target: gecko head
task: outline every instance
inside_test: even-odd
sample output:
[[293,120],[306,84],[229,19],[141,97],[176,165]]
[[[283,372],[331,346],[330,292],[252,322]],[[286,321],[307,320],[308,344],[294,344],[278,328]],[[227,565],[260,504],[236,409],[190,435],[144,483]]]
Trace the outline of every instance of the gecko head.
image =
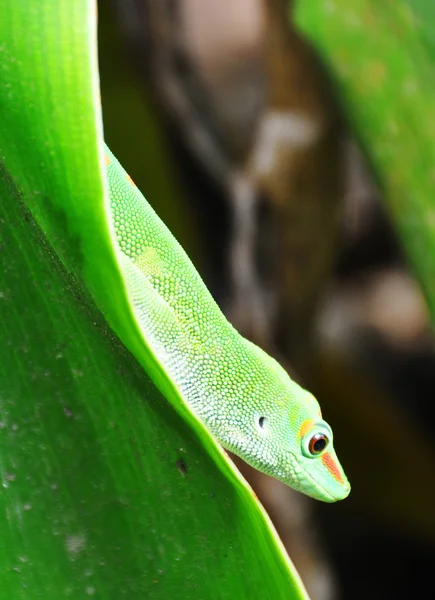
[[293,488],[313,498],[327,502],[333,502],[346,498],[350,491],[350,485],[338,460],[333,445],[333,435],[331,427],[322,419],[319,405],[313,395],[296,385],[296,392],[289,403],[285,401],[276,404],[282,408],[268,415],[258,417],[258,427],[263,435],[264,463],[259,468],[282,481]]
[[350,492],[350,485],[338,459],[333,444],[333,432],[328,423],[322,419],[319,406],[315,398],[304,390],[300,390],[304,395],[303,407],[299,412],[296,426],[293,430],[292,442],[294,455],[293,464],[296,462],[295,472],[304,493],[312,497],[327,502],[334,502],[346,498]]
[[[226,392],[229,411],[214,411],[213,420],[208,419],[208,424],[222,444],[255,468],[281,481],[300,492],[324,502],[333,502],[346,498],[350,491],[350,486],[334,450],[332,429],[322,417],[319,404],[312,394],[302,388],[290,378],[287,372],[278,362],[252,343],[244,339],[244,377],[237,388],[233,383]],[[234,401],[234,392],[239,397]]]
[[[268,385],[261,385],[257,390],[255,408],[246,419],[246,403],[243,410],[245,418],[238,420],[239,426],[225,426],[225,436],[221,431],[219,436],[224,445],[254,467],[280,480],[291,487],[313,498],[327,502],[333,502],[346,498],[350,491],[350,485],[339,462],[334,449],[332,428],[322,418],[319,404],[312,394],[301,388],[289,378],[287,373],[280,367],[275,366],[275,373],[280,375],[273,381],[269,380]],[[274,404],[269,401],[271,389],[276,392]]]

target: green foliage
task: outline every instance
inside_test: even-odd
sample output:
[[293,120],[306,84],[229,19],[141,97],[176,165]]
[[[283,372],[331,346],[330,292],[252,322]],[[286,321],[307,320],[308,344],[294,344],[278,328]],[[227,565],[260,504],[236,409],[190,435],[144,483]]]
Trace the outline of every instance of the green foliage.
[[394,2],[380,2],[376,0],[297,0],[294,9],[296,23],[322,53],[338,82],[347,113],[360,139],[375,170],[411,260],[426,293],[433,320],[435,313],[435,282],[432,257],[435,251],[435,172],[434,168],[435,160],[435,87],[433,81],[433,67],[435,55],[435,4],[430,0],[398,0]]
[[[0,473],[4,489],[0,497],[1,532],[0,557],[1,598],[25,599],[94,598],[307,598],[265,514],[224,454],[192,415],[176,413],[145,372],[144,365],[170,401],[180,409],[176,393],[166,375],[153,363],[137,330],[116,261],[106,209],[104,169],[99,152],[102,143],[98,96],[94,2],[85,0],[0,0],[1,13],[0,26],[0,203],[2,230],[0,261],[0,301],[2,320],[0,375]],[[127,351],[107,325],[101,310],[132,353]]]

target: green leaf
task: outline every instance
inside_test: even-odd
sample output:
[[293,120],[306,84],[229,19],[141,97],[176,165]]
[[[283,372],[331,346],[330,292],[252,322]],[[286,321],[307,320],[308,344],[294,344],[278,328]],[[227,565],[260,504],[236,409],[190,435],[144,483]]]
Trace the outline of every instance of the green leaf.
[[[95,597],[99,599],[140,598],[307,598],[305,592],[268,519],[239,474],[201,424],[185,410],[182,417],[160,393],[142,367],[146,367],[173,405],[181,409],[174,386],[153,362],[136,327],[114,253],[105,190],[96,55],[95,5],[89,0],[0,0],[0,212],[2,235],[0,253],[0,301],[2,320],[0,349],[0,474],[3,487],[0,497],[1,530],[0,575],[3,597],[17,600]],[[108,327],[100,309],[135,357],[131,355]]]
[[435,3],[430,0],[401,0],[382,2],[375,0],[297,0],[294,12],[295,22],[311,39],[324,56],[340,85],[343,100],[352,123],[375,169],[404,243],[426,293],[433,320],[435,317],[435,282],[432,257],[435,252],[435,143],[435,87],[434,83],[435,37]]

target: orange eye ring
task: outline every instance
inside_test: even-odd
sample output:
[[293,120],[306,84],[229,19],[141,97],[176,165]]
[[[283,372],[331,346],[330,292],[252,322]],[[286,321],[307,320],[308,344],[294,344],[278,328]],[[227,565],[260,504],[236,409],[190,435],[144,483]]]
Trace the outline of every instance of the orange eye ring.
[[308,446],[309,451],[311,455],[316,456],[322,453],[326,448],[329,443],[328,437],[322,433],[318,433],[313,435],[309,441]]

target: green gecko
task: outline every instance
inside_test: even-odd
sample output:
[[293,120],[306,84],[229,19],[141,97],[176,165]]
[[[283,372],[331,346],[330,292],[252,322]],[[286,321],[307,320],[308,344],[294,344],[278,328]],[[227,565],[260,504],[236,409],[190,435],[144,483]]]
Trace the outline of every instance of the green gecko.
[[185,252],[139,191],[111,152],[106,147],[106,164],[113,224],[120,252],[119,257],[138,321],[155,356],[172,378],[186,403],[225,448],[233,452],[255,468],[316,499],[332,502],[345,498],[350,493],[350,486],[334,451],[332,429],[322,418],[318,402],[312,395],[295,383],[278,363],[258,347],[241,336],[227,320],[217,305]]

